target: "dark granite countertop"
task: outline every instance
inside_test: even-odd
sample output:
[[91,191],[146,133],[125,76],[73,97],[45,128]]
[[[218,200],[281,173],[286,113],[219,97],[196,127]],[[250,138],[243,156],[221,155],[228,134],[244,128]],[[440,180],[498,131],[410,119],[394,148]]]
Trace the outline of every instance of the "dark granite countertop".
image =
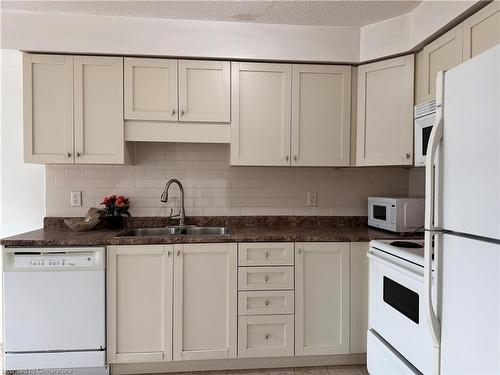
[[[131,245],[195,243],[239,242],[366,242],[375,239],[423,238],[422,234],[415,234],[407,236],[371,228],[366,225],[366,217],[216,217],[187,218],[187,223],[199,225],[227,226],[232,230],[230,235],[171,235],[160,237],[147,236],[129,237],[115,237],[125,229],[112,230],[101,228],[87,232],[74,232],[62,225],[62,218],[45,218],[45,228],[2,239],[0,243],[5,246],[87,246],[110,245]],[[161,227],[169,224],[168,219],[164,218],[135,218],[124,222],[126,228],[149,227]]]

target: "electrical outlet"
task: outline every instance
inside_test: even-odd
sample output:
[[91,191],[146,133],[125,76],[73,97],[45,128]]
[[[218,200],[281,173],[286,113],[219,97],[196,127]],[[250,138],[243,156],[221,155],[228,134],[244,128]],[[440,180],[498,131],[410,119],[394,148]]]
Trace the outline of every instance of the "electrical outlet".
[[317,193],[315,192],[308,192],[307,195],[307,206],[312,207],[318,206],[317,205]]
[[74,207],[78,207],[82,206],[82,192],[80,191],[72,191],[71,194],[71,206]]

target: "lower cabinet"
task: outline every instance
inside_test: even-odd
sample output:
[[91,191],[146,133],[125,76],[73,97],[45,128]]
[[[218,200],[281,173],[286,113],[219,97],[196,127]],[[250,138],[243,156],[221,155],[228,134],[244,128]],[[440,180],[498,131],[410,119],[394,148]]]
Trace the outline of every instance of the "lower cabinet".
[[324,242],[318,243],[295,243],[295,250],[295,341],[295,355],[349,354],[349,243]]
[[233,358],[237,356],[237,253],[236,244],[191,244],[189,245],[175,245],[174,270],[174,321],[173,350],[174,360],[214,359]]
[[260,316],[240,316],[238,325],[239,337],[239,357],[245,358],[254,357],[294,356],[294,315],[262,315]]
[[236,358],[237,334],[237,291],[236,287],[237,255],[236,244],[194,244],[187,245],[111,246],[107,248],[108,265],[107,276],[107,289],[108,363],[156,362],[176,360]]
[[153,245],[151,246],[113,246],[107,247],[107,324],[108,336],[107,341],[108,361],[112,363],[153,362],[172,360],[172,319],[173,245]]
[[[216,244],[191,244],[132,246],[108,246],[107,295],[108,363],[160,362],[214,359],[328,355],[366,352],[366,338],[368,310],[368,243],[316,242],[302,243]],[[276,250],[280,257],[271,256],[272,250]],[[239,246],[240,263],[238,267],[238,250]]]

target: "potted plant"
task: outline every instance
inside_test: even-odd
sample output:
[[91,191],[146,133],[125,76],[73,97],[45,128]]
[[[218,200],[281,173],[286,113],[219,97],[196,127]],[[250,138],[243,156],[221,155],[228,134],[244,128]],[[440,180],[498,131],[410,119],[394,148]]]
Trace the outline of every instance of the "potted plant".
[[129,198],[122,196],[110,195],[112,196],[105,196],[101,204],[105,206],[100,212],[101,216],[106,218],[108,228],[113,229],[117,229],[122,227],[123,222],[122,217],[126,216],[130,217],[129,208]]

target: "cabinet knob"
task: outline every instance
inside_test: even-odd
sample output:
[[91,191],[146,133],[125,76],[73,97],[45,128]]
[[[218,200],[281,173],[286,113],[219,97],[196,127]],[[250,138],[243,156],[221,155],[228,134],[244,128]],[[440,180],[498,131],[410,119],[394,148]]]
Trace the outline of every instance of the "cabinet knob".
[[269,252],[266,252],[265,257],[267,260],[269,257]]
[[288,163],[289,160],[289,158],[288,154],[285,158],[285,159]]
[[67,152],[67,156],[68,158],[72,156],[73,155],[69,152]]
[[406,159],[410,159],[411,155],[411,153],[405,153],[405,157]]
[[302,249],[300,247],[298,250],[298,254],[300,255],[302,253]]
[[181,110],[181,115],[182,117],[185,113],[185,111],[183,110]]
[[180,256],[180,250],[177,251],[177,256]]
[[78,151],[76,154],[77,157],[80,157],[81,155],[80,151],[79,153]]
[[294,156],[294,161],[297,161],[298,157],[296,156]]
[[176,111],[174,108],[172,111],[172,115],[173,117],[176,113]]
[[268,333],[266,333],[265,338],[267,340],[269,340],[271,337],[272,336]]
[[267,274],[265,277],[265,282],[267,283],[269,281],[269,277]]
[[171,251],[167,251],[167,257],[170,257],[171,255]]
[[265,305],[265,306],[269,306],[269,300],[266,300]]

